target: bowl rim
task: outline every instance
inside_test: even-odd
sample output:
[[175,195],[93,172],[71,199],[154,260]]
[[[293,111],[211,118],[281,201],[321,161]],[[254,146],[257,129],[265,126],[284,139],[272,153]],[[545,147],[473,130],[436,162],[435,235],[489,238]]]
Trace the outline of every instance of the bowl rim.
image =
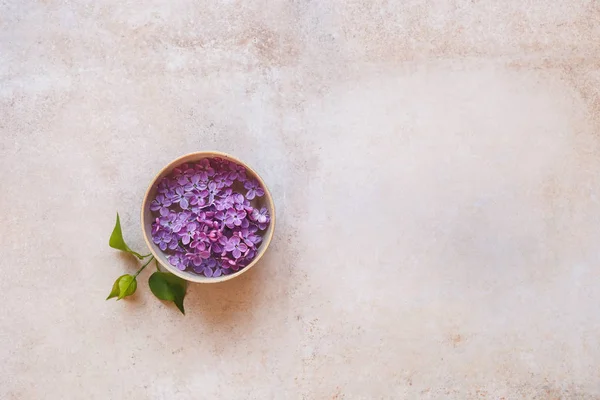
[[[245,162],[227,153],[218,151],[199,151],[185,154],[176,158],[164,166],[153,178],[150,182],[145,192],[142,202],[140,214],[141,227],[144,239],[151,253],[157,261],[164,268],[175,275],[189,282],[210,284],[224,282],[241,275],[254,266],[263,256],[270,244],[274,234],[275,229],[276,215],[275,205],[270,191],[261,176],[251,167]],[[214,278],[210,278],[200,275],[194,276],[186,274],[168,263],[164,264],[160,259],[155,251],[153,243],[145,227],[144,211],[148,205],[150,192],[160,176],[183,162],[182,160],[191,157],[198,157],[203,156],[199,158],[218,157],[229,159],[243,166],[253,174],[259,181],[265,192],[266,204],[271,214],[270,228],[266,236],[263,237],[263,242],[258,253],[250,264],[235,273]]]

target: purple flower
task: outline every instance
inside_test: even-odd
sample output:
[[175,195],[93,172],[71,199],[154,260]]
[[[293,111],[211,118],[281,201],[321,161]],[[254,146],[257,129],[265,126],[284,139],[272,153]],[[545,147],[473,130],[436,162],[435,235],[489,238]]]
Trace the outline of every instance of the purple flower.
[[178,232],[182,228],[183,224],[178,221],[178,216],[175,212],[171,212],[166,215],[157,218],[158,222],[162,228],[170,232]]
[[256,250],[254,249],[249,249],[243,258],[239,259],[238,261],[238,265],[242,266],[246,266],[251,263],[251,261],[255,258],[256,252]]
[[224,172],[223,175],[223,182],[224,182],[226,187],[227,187],[231,186],[236,179],[237,177],[237,173],[233,172],[228,173]]
[[186,191],[195,190],[199,192],[200,191],[206,189],[208,182],[208,175],[205,173],[199,173],[192,175],[189,179],[189,186],[190,187],[186,186]]
[[204,231],[196,231],[193,236],[193,240],[191,241],[190,246],[192,248],[198,248],[202,247],[202,249],[211,243],[207,233]]
[[224,222],[227,218],[227,211],[217,211],[215,214],[215,218],[216,220]]
[[221,268],[226,269],[230,269],[236,271],[240,270],[240,266],[237,261],[238,260],[233,260],[226,257],[222,257],[221,260]]
[[170,212],[169,211],[168,207],[171,206],[172,202],[166,196],[162,194],[158,194],[155,199],[151,202],[150,207],[151,211],[159,211],[162,216],[166,215]]
[[168,248],[172,250],[176,248],[178,244],[177,245],[177,240],[174,240],[171,233],[166,231],[162,230],[157,233],[157,234],[153,236],[153,242],[158,245],[158,246],[163,252]]
[[196,165],[196,170],[200,172],[205,172],[208,177],[212,177],[215,173],[214,169],[211,165],[209,159],[201,159]]
[[153,236],[161,229],[160,220],[159,218],[156,218],[154,223],[152,225],[152,231],[151,231]]
[[231,196],[231,197],[233,200],[234,205],[236,209],[240,210],[241,208],[242,210],[246,199],[245,198],[242,194],[237,193],[232,195]]
[[221,198],[225,198],[230,197],[233,193],[233,189],[231,188],[224,188],[219,192],[218,197]]
[[223,236],[217,241],[212,243],[211,249],[213,255],[218,256],[224,255],[223,245],[220,242],[224,236]]
[[197,219],[196,217],[197,222],[201,223],[202,224],[211,225],[212,227],[213,218],[215,214],[215,212],[211,211],[201,211],[197,213]]
[[253,248],[259,244],[263,240],[260,236],[255,234],[257,227],[250,227],[248,228],[242,228],[237,234],[244,242],[249,248]]
[[187,211],[184,211],[177,214],[176,215],[176,220],[174,221],[172,230],[176,233],[180,232],[188,223],[193,221],[193,217],[191,213]]
[[242,253],[247,252],[248,248],[245,243],[241,242],[240,238],[236,236],[232,236],[232,237],[221,242],[224,246],[224,251],[231,252],[234,258],[237,259],[241,257]]
[[205,198],[198,196],[197,204],[190,206],[189,210],[193,212],[191,213],[197,214],[201,213],[203,209],[204,210],[211,205],[206,203],[206,198]]
[[229,209],[226,214],[225,221],[226,226],[232,229],[236,226],[240,226],[242,225],[242,221],[245,220],[246,216],[247,215],[245,211],[237,211],[233,209]]
[[217,196],[218,195],[220,190],[215,182],[216,181],[212,181],[208,183],[206,188],[200,192],[201,196],[206,197],[208,197],[208,203],[211,204],[214,202],[215,196]]
[[[250,206],[250,202],[242,195],[238,194],[233,196],[235,196],[234,204],[234,208],[239,211],[245,211],[246,213],[250,212],[251,213],[254,209]],[[247,228],[249,224],[247,219],[243,219],[241,225],[243,228]]]
[[174,169],[171,178],[173,185],[183,186],[184,184],[189,182],[189,177],[195,173],[194,169],[187,164],[182,164],[181,166]]
[[210,242],[217,242],[223,235],[222,231],[221,230],[213,229],[208,234],[208,238]]
[[229,173],[225,172],[219,172],[221,173],[216,173],[213,179],[216,184],[217,188],[221,189],[230,187],[233,183],[233,179],[230,179]]
[[254,209],[251,215],[251,219],[257,223],[258,227],[262,230],[266,229],[270,220],[270,216],[266,207],[262,207],[260,210],[256,209]]
[[215,202],[215,206],[217,210],[222,211],[234,207],[234,201],[233,196],[229,196],[216,200]]
[[166,195],[168,193],[172,191],[173,187],[172,183],[167,177],[163,177],[165,178],[162,178],[158,185],[157,190],[158,193]]
[[175,253],[167,256],[168,261],[169,260],[170,264],[183,271],[184,270],[189,266],[189,261],[185,256],[184,254],[180,252]]
[[264,190],[256,179],[249,179],[244,183],[244,187],[248,190],[246,196],[247,199],[250,200],[254,199],[256,196],[260,197],[264,195]]
[[[203,274],[207,277],[211,277],[215,275],[212,269],[216,267],[217,263],[214,259],[210,258],[201,261],[200,264],[196,265],[193,266],[194,271],[198,273],[199,274]],[[219,275],[220,277],[220,272]]]
[[195,253],[197,253],[201,258],[206,259],[210,258],[211,254],[211,250],[210,245],[205,243],[201,242],[195,247]]
[[210,255],[210,251],[209,251],[205,249],[200,250],[195,248],[196,252],[190,252],[186,253],[186,258],[188,258],[195,266],[199,266],[204,260],[209,259]]
[[[174,190],[169,192],[166,194],[169,198],[169,199],[172,203],[173,204],[179,204],[184,198],[185,191],[183,187],[179,186],[174,189]],[[183,207],[183,204],[180,204],[180,206],[184,209],[188,207]]]
[[237,164],[233,162],[232,161],[229,165],[230,173],[229,177],[231,178],[229,179],[237,180],[241,182],[245,182],[247,178],[246,174],[246,170],[244,167]]
[[187,225],[184,229],[179,232],[179,236],[181,240],[184,245],[188,245],[190,243],[191,239],[194,235],[194,234],[198,227],[198,224],[195,222],[191,222],[187,224]]
[[190,205],[195,206],[202,207],[205,203],[205,199],[199,196],[196,192],[192,191],[190,191],[185,193],[180,205],[183,209],[187,209]]

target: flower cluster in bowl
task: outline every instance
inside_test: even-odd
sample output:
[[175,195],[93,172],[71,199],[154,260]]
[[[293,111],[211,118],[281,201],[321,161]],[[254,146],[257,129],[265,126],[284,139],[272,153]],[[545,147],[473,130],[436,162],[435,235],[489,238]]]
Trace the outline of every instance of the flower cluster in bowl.
[[181,270],[190,270],[207,277],[217,277],[230,274],[248,265],[255,257],[264,232],[269,226],[270,216],[266,207],[257,207],[255,199],[264,195],[265,191],[258,180],[248,176],[244,167],[234,162],[217,157],[203,159],[194,163],[186,163],[174,168],[170,174],[160,180],[155,197],[150,204],[155,220],[152,224],[152,240],[165,254],[171,265]]

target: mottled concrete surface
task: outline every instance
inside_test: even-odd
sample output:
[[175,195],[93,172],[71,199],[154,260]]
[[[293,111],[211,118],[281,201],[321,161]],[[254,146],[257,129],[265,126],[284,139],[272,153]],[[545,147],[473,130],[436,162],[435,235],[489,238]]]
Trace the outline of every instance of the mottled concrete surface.
[[[409,1],[331,0],[262,1],[4,0],[0,4],[0,231],[4,244],[0,263],[2,303],[0,315],[0,399],[339,399],[600,399],[600,2],[535,0]],[[233,153],[254,166],[268,182],[278,207],[278,229],[265,261],[232,283],[190,287],[185,318],[173,307],[154,299],[147,288],[144,272],[135,298],[117,303],[103,301],[117,275],[136,270],[136,262],[108,248],[107,241],[118,209],[126,238],[135,249],[144,248],[138,217],[142,196],[152,175],[171,159],[188,152],[208,149]]]

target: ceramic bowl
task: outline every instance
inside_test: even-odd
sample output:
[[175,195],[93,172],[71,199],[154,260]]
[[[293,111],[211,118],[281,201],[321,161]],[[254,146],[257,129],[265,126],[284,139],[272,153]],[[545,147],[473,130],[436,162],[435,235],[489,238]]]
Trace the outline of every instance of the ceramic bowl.
[[[144,238],[152,254],[166,270],[190,282],[203,283],[216,283],[226,281],[234,278],[244,273],[253,267],[262,257],[266,251],[272,239],[274,231],[276,217],[273,199],[268,188],[265,183],[255,170],[242,161],[228,154],[214,151],[205,151],[187,154],[174,160],[164,167],[154,178],[151,182],[145,194],[142,205],[141,214],[141,221]],[[193,163],[205,158],[214,158],[217,157],[232,161],[246,168],[248,177],[257,179],[264,189],[265,195],[252,201],[258,207],[266,207],[270,214],[271,218],[269,226],[263,235],[263,239],[258,249],[256,256],[249,265],[232,274],[218,277],[207,277],[197,274],[192,271],[181,271],[170,264],[162,250],[153,242],[151,232],[152,228],[151,226],[156,217],[154,217],[150,209],[150,204],[156,193],[158,184],[162,178],[170,174],[174,168],[184,163]]]

